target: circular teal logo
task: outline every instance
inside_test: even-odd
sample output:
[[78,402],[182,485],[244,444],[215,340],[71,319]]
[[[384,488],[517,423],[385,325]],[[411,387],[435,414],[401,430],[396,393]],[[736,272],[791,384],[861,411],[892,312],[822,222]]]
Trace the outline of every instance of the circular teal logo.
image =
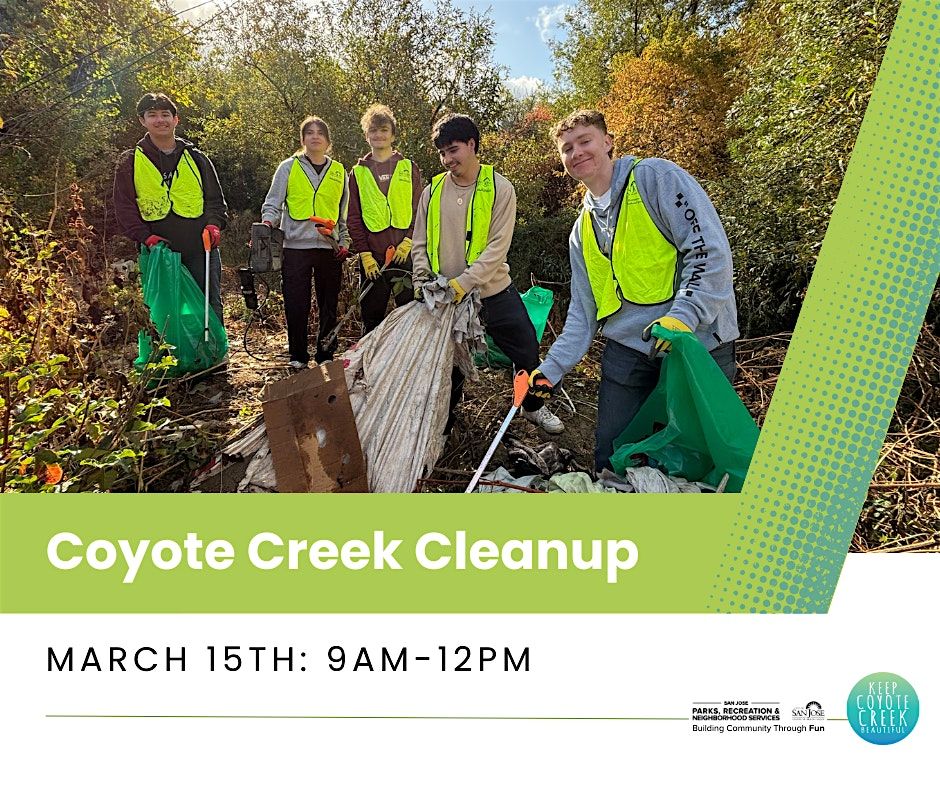
[[847,701],[847,717],[854,731],[863,739],[871,743],[881,745],[893,744],[905,738],[913,729],[919,717],[919,700],[911,684],[902,677],[892,673],[875,673],[862,678],[853,688]]

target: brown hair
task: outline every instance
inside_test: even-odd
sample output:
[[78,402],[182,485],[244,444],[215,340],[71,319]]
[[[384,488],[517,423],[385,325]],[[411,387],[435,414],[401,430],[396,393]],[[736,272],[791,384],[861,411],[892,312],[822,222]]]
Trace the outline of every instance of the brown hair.
[[178,116],[178,111],[177,106],[165,93],[159,92],[149,92],[142,96],[137,105],[137,111],[138,117],[143,117],[147,111],[156,110],[165,110],[170,111],[173,116]]
[[318,116],[310,116],[306,117],[300,124],[300,131],[301,147],[295,155],[301,155],[304,151],[303,142],[303,138],[311,125],[316,125],[327,140],[328,144],[327,152],[331,151],[332,143],[331,136],[329,128],[326,122]]
[[550,133],[553,141],[557,140],[560,136],[578,126],[593,126],[599,129],[604,135],[608,134],[608,131],[605,118],[602,112],[596,110],[580,109],[571,113],[556,123],[552,128]]
[[393,135],[397,135],[397,123],[394,115],[391,109],[387,105],[377,103],[370,106],[363,115],[360,121],[361,128],[364,134],[373,128],[384,125],[390,126]]

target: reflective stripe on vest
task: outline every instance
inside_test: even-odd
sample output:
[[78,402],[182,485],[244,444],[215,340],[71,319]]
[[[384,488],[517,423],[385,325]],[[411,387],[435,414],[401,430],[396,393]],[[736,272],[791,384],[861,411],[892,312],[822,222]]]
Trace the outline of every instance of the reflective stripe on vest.
[[[481,255],[487,244],[495,196],[495,186],[494,171],[492,165],[482,165],[479,172],[470,205],[466,213],[465,260],[468,267]],[[447,173],[442,173],[432,178],[430,199],[427,220],[427,251],[431,269],[435,274],[439,274],[440,216],[440,208],[444,179]]]
[[612,260],[607,258],[599,248],[589,210],[582,209],[581,230],[583,252],[589,280],[597,309],[597,320],[601,320],[617,312],[624,302],[640,305],[652,305],[664,303],[674,298],[676,290],[677,250],[663,235],[653,221],[639,194],[632,167],[623,195],[613,240]]
[[290,217],[296,221],[304,221],[316,216],[338,222],[342,197],[345,184],[345,172],[343,166],[335,160],[331,161],[316,189],[297,157],[295,157],[288,178],[286,201]]
[[405,230],[410,227],[412,219],[412,162],[404,158],[397,163],[391,178],[387,197],[383,195],[376,181],[372,170],[362,165],[356,165],[352,170],[358,186],[363,220],[368,230],[373,233],[378,233],[392,226],[398,229]]
[[134,182],[137,206],[144,221],[151,222],[163,219],[171,212],[185,218],[199,218],[203,213],[204,202],[201,176],[197,165],[187,150],[183,151],[168,188],[164,182],[163,175],[141,149],[136,147],[134,157]]

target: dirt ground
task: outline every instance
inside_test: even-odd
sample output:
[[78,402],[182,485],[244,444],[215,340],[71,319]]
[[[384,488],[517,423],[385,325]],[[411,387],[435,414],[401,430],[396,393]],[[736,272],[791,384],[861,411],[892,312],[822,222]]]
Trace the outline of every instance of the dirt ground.
[[[253,314],[245,309],[234,269],[225,269],[223,277],[225,315],[230,345],[230,360],[227,369],[197,381],[169,386],[173,417],[200,437],[189,458],[170,467],[154,469],[146,489],[185,491],[196,474],[224,444],[247,429],[261,415],[261,394],[265,384],[289,374],[282,304],[277,280],[269,294],[261,276],[256,284],[262,309]],[[940,411],[940,340],[926,328],[919,342],[852,545],[856,551],[940,549],[940,425],[936,414]],[[511,375],[507,369],[482,369],[478,382],[467,381],[454,428],[434,471],[418,483],[417,492],[460,491],[470,478],[511,404]],[[601,342],[595,341],[587,356],[566,379],[567,400],[556,397],[549,406],[565,421],[565,432],[553,439],[560,449],[571,451],[572,468],[592,468]],[[739,376],[734,387],[759,425],[763,422],[789,341],[789,333],[738,341]],[[546,436],[520,417],[515,418],[507,434],[533,446],[546,442]],[[355,310],[340,332],[340,353],[359,339],[362,329]],[[339,315],[347,312],[358,283],[351,266],[347,268]],[[551,313],[542,348],[548,348],[564,321],[556,307]],[[501,444],[488,467],[508,464],[507,449]],[[311,333],[316,329],[315,308],[311,320]]]

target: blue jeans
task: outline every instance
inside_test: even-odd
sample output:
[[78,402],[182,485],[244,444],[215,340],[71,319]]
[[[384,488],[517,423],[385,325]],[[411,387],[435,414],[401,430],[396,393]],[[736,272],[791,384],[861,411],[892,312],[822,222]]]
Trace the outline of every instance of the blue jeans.
[[[612,469],[609,459],[613,452],[613,442],[629,424],[658,383],[662,361],[662,356],[649,360],[648,355],[607,339],[601,361],[601,380],[599,389],[595,452],[595,467],[598,472],[604,468]],[[736,370],[735,342],[720,345],[711,351],[711,355],[729,381],[733,382]]]

